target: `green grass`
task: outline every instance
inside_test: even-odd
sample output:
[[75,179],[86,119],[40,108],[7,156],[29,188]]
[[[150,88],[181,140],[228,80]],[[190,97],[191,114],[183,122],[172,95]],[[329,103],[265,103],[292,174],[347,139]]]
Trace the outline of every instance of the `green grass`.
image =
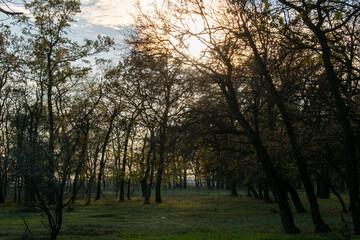
[[[163,204],[144,205],[142,199],[138,197],[122,203],[110,195],[97,202],[93,202],[91,206],[82,206],[83,202],[79,200],[73,211],[64,210],[64,219],[62,228],[58,240],[73,239],[85,240],[139,239],[239,239],[260,240],[271,239],[275,240],[308,239],[318,240],[323,239],[346,239],[347,235],[343,233],[346,225],[351,228],[351,217],[349,213],[343,214],[338,201],[334,198],[319,201],[320,208],[323,214],[324,219],[334,231],[325,235],[313,234],[313,225],[309,213],[294,213],[296,224],[303,232],[297,235],[289,235],[283,234],[279,215],[276,204],[267,204],[262,201],[246,197],[244,193],[237,197],[230,197],[228,192],[222,191],[199,191],[191,190],[168,190],[163,192]],[[47,233],[45,218],[41,216],[41,212],[29,211],[10,202],[0,206],[0,239],[20,239],[25,231],[24,218],[36,239],[46,239]],[[306,201],[302,195],[304,206],[309,209]],[[344,216],[345,222],[340,219]],[[353,236],[352,239],[360,239]]]

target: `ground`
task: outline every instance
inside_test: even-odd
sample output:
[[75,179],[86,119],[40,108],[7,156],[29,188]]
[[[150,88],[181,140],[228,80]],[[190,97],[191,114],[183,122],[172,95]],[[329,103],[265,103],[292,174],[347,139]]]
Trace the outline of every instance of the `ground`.
[[[315,240],[326,239],[359,239],[351,235],[351,217],[349,213],[342,214],[340,204],[334,195],[329,199],[319,200],[319,205],[325,221],[334,231],[325,235],[314,234],[310,213],[294,213],[296,224],[303,233],[296,235],[289,235],[283,234],[276,204],[265,203],[261,200],[250,198],[242,191],[238,197],[231,197],[228,191],[205,190],[185,189],[181,190],[168,190],[163,192],[163,204],[156,204],[144,205],[141,197],[134,197],[131,201],[121,202],[110,194],[106,193],[102,200],[95,202],[90,206],[83,206],[84,201],[78,200],[74,208],[65,208],[63,226],[58,238],[60,240],[70,239],[85,240],[140,239],[190,239],[244,239],[248,240],[283,239],[311,239]],[[0,205],[0,239],[25,239],[26,231],[25,220],[28,225],[34,239],[47,239],[46,220],[38,210],[30,210],[16,205],[9,200],[6,204]],[[303,194],[301,196],[306,209],[310,209]],[[348,202],[346,196],[344,201]]]

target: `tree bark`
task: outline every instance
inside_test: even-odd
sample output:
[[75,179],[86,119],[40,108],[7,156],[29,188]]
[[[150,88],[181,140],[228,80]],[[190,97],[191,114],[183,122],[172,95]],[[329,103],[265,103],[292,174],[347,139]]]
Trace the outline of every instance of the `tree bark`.
[[95,200],[100,200],[101,196],[101,186],[103,173],[104,171],[105,163],[103,159],[101,159],[99,167],[99,169],[97,181],[97,187]]
[[211,180],[210,177],[207,177],[206,180],[206,185],[208,189],[212,190],[213,189],[211,184]]
[[[149,184],[147,190],[145,197],[145,198],[144,204],[149,204],[150,202],[151,191],[153,183],[154,172],[154,168],[152,164],[151,168]],[[156,154],[154,151],[153,156],[153,160],[152,162],[154,163],[156,159]]]
[[292,199],[295,207],[298,213],[302,213],[306,212],[305,208],[304,208],[299,196],[296,190],[288,183],[284,181],[284,184]]
[[151,191],[153,183],[154,173],[154,169],[152,166],[150,174],[150,179],[147,191],[147,193],[145,197],[145,202],[143,203],[148,204],[150,203],[150,201]]
[[18,183],[19,181],[17,177],[16,176],[14,183],[14,190],[13,201],[16,202],[17,202],[17,191]]
[[89,124],[88,121],[85,129],[83,141],[81,151],[79,157],[79,162],[78,162],[75,174],[73,186],[73,197],[71,203],[74,204],[76,200],[78,190],[79,190],[78,184],[79,178],[79,174],[84,164],[86,159],[87,146],[88,140]]
[[254,197],[257,199],[259,199],[259,196],[255,189],[250,185],[252,184],[247,183],[246,185],[249,191],[253,193]]
[[91,174],[89,182],[87,188],[86,200],[85,205],[86,206],[91,204],[91,199],[92,187],[94,180],[95,182],[96,175],[96,171],[97,165],[98,155],[100,151],[100,145],[96,146],[94,155],[93,168],[94,168],[92,173]]
[[[160,136],[159,145],[159,159],[157,173],[155,189],[155,202],[158,203],[162,203],[161,194],[161,190],[162,180],[164,168],[164,161],[166,149],[167,135],[168,115],[170,107],[169,93],[167,93],[166,100],[166,107],[164,112],[163,115],[160,128],[160,133],[159,138]],[[170,87],[169,86],[168,92],[170,91]]]
[[268,184],[266,180],[264,180],[262,185],[263,185],[264,201],[268,203],[271,203],[272,202],[270,198],[270,192]]
[[21,194],[24,183],[22,182],[24,182],[23,177],[21,177],[19,178],[18,189],[18,193],[17,191],[18,196],[17,197],[19,205],[21,202]]
[[93,174],[92,174],[89,181],[87,188],[86,200],[84,205],[87,206],[91,205],[91,198],[92,186],[95,179],[95,175]]
[[105,158],[107,145],[109,141],[110,135],[111,134],[114,120],[117,114],[117,110],[114,110],[114,111],[111,117],[108,130],[105,137],[102,149],[102,153],[99,168],[98,178],[97,181],[97,191],[96,195],[95,200],[100,200],[101,190],[102,177],[103,177],[105,165]]
[[262,179],[261,181],[260,179],[258,188],[259,194],[259,198],[262,199],[263,199],[263,190]]
[[124,145],[124,154],[123,159],[121,172],[120,177],[120,202],[125,201],[125,196],[124,198],[125,192],[125,175],[127,160],[128,144],[130,137],[132,127],[132,123],[130,122],[127,128],[125,140]]
[[3,185],[1,173],[1,169],[0,171],[0,203],[5,203],[5,201],[3,193]]
[[345,213],[348,212],[344,202],[341,196],[336,190],[332,183],[330,181],[330,185],[331,189],[335,195],[336,195],[339,200],[342,207],[342,211]]
[[230,185],[231,192],[231,196],[238,196],[238,194],[236,188],[236,181],[235,180],[231,180]]
[[321,198],[330,198],[331,180],[327,169],[321,169],[319,174],[317,176],[318,197]]
[[55,188],[54,177],[55,171],[54,154],[55,148],[54,144],[55,140],[54,131],[54,116],[52,103],[53,79],[53,75],[51,62],[52,62],[51,58],[52,56],[53,46],[50,46],[49,51],[47,54],[47,73],[48,77],[47,88],[47,95],[48,117],[48,123],[49,123],[48,127],[49,131],[48,154],[48,178],[49,176],[48,183],[48,187],[47,191],[48,199],[51,204],[55,203],[55,198],[54,200],[55,193],[53,192]]
[[[152,182],[153,172],[150,161],[151,157],[152,154],[156,154],[152,152],[154,152],[154,134],[152,130],[151,132],[150,142],[150,146],[146,159],[146,167],[144,176],[142,180],[141,181],[144,198],[144,204],[149,204],[150,202],[151,188]],[[144,144],[142,152],[146,151],[145,150],[146,144],[146,138],[145,136],[144,143]],[[150,182],[148,186],[148,182],[147,184],[149,176],[151,170]]]
[[128,181],[127,198],[129,201],[131,198],[130,194],[131,186],[131,178],[129,178]]
[[25,182],[25,188],[24,205],[27,207],[32,208],[34,206],[35,202],[35,194],[34,187],[30,180],[30,178],[27,174],[24,176]]
[[186,189],[187,187],[187,169],[185,166],[184,168],[183,172],[184,170],[183,175],[183,188]]

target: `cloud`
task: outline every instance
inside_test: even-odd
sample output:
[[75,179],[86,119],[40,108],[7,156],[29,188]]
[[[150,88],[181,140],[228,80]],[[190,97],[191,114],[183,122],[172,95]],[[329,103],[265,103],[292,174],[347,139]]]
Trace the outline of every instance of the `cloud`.
[[81,0],[82,5],[81,9],[82,11],[78,18],[86,20],[90,24],[102,26],[114,29],[119,30],[132,24],[132,19],[131,14],[135,12],[134,1],[128,0]]
[[[81,13],[79,18],[84,20],[91,24],[101,26],[118,30],[129,27],[133,24],[133,20],[132,16],[136,13],[135,0],[81,0]],[[149,6],[155,3],[159,4],[164,0],[140,0],[141,7],[148,10]]]
[[81,0],[81,4],[92,4],[96,2],[96,0]]
[[27,11],[22,5],[22,4],[17,3],[15,4],[11,2],[4,4],[0,4],[0,7],[2,7],[6,10],[12,12],[18,12],[26,14],[29,14],[30,13],[28,9]]

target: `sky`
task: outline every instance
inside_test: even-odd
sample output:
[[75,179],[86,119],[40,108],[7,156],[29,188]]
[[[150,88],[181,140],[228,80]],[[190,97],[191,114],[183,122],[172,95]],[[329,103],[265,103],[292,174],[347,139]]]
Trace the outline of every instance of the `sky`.
[[[128,34],[133,23],[133,19],[132,15],[136,14],[136,9],[134,5],[135,0],[81,0],[81,12],[76,17],[76,22],[72,24],[69,35],[71,39],[82,43],[84,39],[95,40],[97,35],[106,35],[112,38],[117,43],[120,48],[124,46],[123,41],[124,37]],[[163,0],[140,0],[141,7],[146,11],[151,11],[152,7],[152,4],[162,5]],[[198,56],[203,46],[198,42],[192,40],[189,49],[194,56]],[[22,0],[11,0],[12,4],[10,6],[12,10],[19,12],[26,12],[22,7]],[[116,51],[105,54],[111,57],[111,53],[116,55],[120,51]],[[6,16],[0,16],[0,20]]]
[[[111,59],[115,62],[121,58],[121,50],[124,46],[124,37],[128,34],[133,23],[133,19],[132,15],[136,14],[136,9],[134,5],[135,0],[80,0],[81,4],[81,12],[76,17],[76,22],[71,25],[69,36],[72,40],[83,44],[85,38],[86,39],[95,40],[99,34],[111,37],[117,45],[116,49],[112,50],[107,53],[103,53],[96,56],[102,58]],[[8,5],[13,11],[27,13],[23,7],[23,0],[11,0]],[[148,6],[157,1],[163,1],[161,0],[140,0],[141,6],[146,8]],[[0,13],[0,23],[2,22],[11,23],[11,19],[9,19],[4,15]],[[11,30],[16,32],[21,30],[15,28]],[[91,61],[93,66],[95,62]]]
[[83,38],[87,38],[91,39],[99,34],[104,34],[109,36],[113,38],[116,42],[120,42],[123,38],[124,35],[131,25],[132,23],[132,19],[131,14],[135,14],[135,8],[133,5],[134,1],[128,0],[81,0],[81,13],[77,17],[77,23],[73,24],[72,28],[72,32],[76,35]]
[[[72,24],[71,31],[71,35],[75,40],[80,41],[85,38],[94,39],[99,34],[107,35],[113,38],[117,43],[121,42],[132,23],[132,16],[136,11],[133,0],[81,0],[81,13],[76,16],[77,23]],[[12,10],[17,11],[24,12],[21,0],[13,0],[9,6]],[[155,1],[156,0],[140,0],[141,4],[145,6]],[[0,16],[0,20],[5,18],[5,16]]]

